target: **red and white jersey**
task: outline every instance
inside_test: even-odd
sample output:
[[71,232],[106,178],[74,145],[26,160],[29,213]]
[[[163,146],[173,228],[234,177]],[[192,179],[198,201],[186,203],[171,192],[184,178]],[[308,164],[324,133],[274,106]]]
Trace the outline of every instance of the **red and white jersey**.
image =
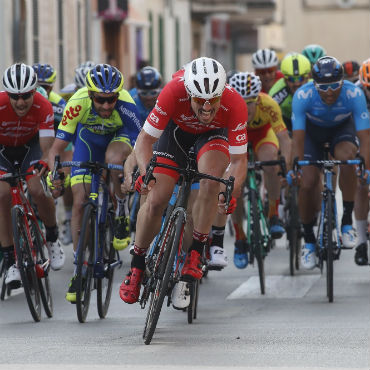
[[196,134],[200,134],[214,129],[223,128],[228,128],[229,154],[242,154],[247,152],[247,133],[246,129],[248,116],[246,104],[237,91],[227,85],[221,97],[221,105],[214,118],[210,124],[203,124],[199,121],[191,107],[190,100],[184,85],[183,71],[178,71],[174,75],[172,80],[164,87],[159,96],[156,105],[148,116],[143,128],[148,134],[154,137],[159,138],[169,121],[171,120],[184,131]]
[[7,93],[1,90],[0,95],[0,144],[7,146],[21,146],[25,144],[33,138],[38,132],[40,137],[54,137],[54,118],[53,109],[51,103],[38,92],[34,94],[33,103],[28,113],[24,117],[20,117],[17,115],[12,107]]

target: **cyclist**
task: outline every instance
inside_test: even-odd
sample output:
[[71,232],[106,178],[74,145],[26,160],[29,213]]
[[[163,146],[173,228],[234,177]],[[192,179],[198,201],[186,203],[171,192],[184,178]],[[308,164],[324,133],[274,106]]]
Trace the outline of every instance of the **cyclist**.
[[344,71],[344,79],[354,83],[358,81],[359,75],[359,71],[360,67],[357,61],[348,61],[342,63]]
[[[276,102],[268,95],[261,92],[261,85],[260,78],[252,73],[246,72],[235,74],[229,81],[230,85],[236,89],[244,100],[248,108],[248,136],[249,142],[252,146],[258,161],[277,160],[279,149],[289,163],[291,152],[291,141],[286,127],[282,118],[281,110]],[[278,209],[280,194],[280,183],[278,175],[278,168],[269,166],[264,168],[264,184],[267,190],[269,203],[269,209],[268,216],[269,220],[270,232],[273,238],[280,238],[285,232],[282,222],[278,219]],[[241,196],[237,202],[237,210],[232,215],[236,236],[234,255],[234,264],[239,268],[245,268],[248,263],[246,237],[242,227],[243,215],[243,202]]]
[[278,64],[279,64],[277,56],[274,50],[268,49],[266,48],[257,50],[252,56],[252,62],[254,69],[255,74],[260,77],[262,85],[262,92],[268,93],[272,86],[280,79],[284,77],[282,73],[278,69]]
[[[37,76],[32,67],[21,63],[16,63],[5,70],[3,77],[4,91],[0,92],[1,109],[0,118],[0,173],[15,172],[14,162],[20,163],[22,172],[28,172],[39,160],[43,167],[38,176],[31,176],[27,178],[28,191],[37,207],[38,213],[46,228],[46,238],[51,268],[57,271],[63,267],[65,255],[58,239],[58,230],[56,222],[56,213],[53,199],[46,197],[41,185],[39,176],[45,173],[47,154],[54,140],[53,119],[53,110],[51,104],[39,93],[35,91],[37,86]],[[21,279],[19,271],[15,263],[11,221],[11,200],[10,187],[8,183],[0,181],[0,241],[8,270],[5,282],[13,287],[19,287]]]
[[139,111],[140,117],[143,124],[151,111],[154,107],[159,94],[161,90],[162,79],[161,75],[156,68],[150,66],[146,66],[139,71],[136,76],[136,87],[128,91],[136,103],[136,104]]
[[301,54],[295,53],[291,53],[284,57],[281,63],[281,71],[285,77],[276,82],[270,90],[269,94],[279,105],[281,109],[283,118],[289,132],[291,133],[292,129],[291,119],[292,107],[292,98],[297,89],[307,82],[308,80],[311,69],[311,64],[307,58]]
[[[38,85],[46,91],[48,99],[52,104],[54,115],[54,129],[56,130],[63,116],[63,112],[66,102],[60,95],[53,91],[53,87],[57,76],[56,70],[49,64],[42,64],[38,63],[33,65],[33,68],[37,75],[38,79]],[[70,187],[67,187],[63,195],[63,200],[65,219],[62,223],[60,239],[63,244],[67,245],[71,243],[72,239],[70,223],[72,210],[72,205],[73,201],[72,194]],[[67,161],[72,160],[72,144],[70,144],[63,153],[62,160]]]
[[302,51],[302,53],[310,62],[312,67],[315,64],[318,59],[324,56],[326,56],[326,52],[324,48],[321,46],[317,44],[308,44],[310,45],[306,45]]
[[[369,264],[367,247],[368,241],[367,242],[368,220],[369,205],[368,198],[368,186],[364,185],[359,182],[358,185],[355,203],[355,214],[357,238],[357,245],[354,259],[356,264],[361,266]],[[359,71],[359,79],[355,85],[362,89],[365,96],[368,110],[370,110],[370,59],[366,59],[361,65]]]
[[[63,119],[59,126],[54,144],[49,153],[50,164],[54,164],[55,155],[61,154],[70,141],[74,140],[75,149],[73,156],[73,161],[85,161],[89,160],[117,164],[121,164],[129,154],[140,129],[140,122],[137,109],[132,99],[126,90],[123,90],[123,76],[118,69],[107,64],[99,64],[90,69],[86,77],[86,87],[78,90],[70,99],[65,109]],[[72,233],[74,250],[76,253],[78,242],[78,234],[83,213],[83,205],[91,178],[88,170],[72,167],[71,172],[71,182],[73,195],[72,224]],[[114,237],[113,244],[116,249],[124,249],[129,243],[129,233],[127,219],[124,214],[125,206],[125,196],[120,190],[120,183],[118,174],[113,172],[111,176],[117,201]],[[74,273],[66,297],[69,302],[76,302],[76,282]],[[54,196],[60,195],[60,181],[52,181],[57,188],[54,192]]]
[[[293,131],[293,158],[314,160],[322,158],[322,143],[330,142],[330,153],[335,159],[342,160],[354,159],[359,146],[360,153],[365,160],[366,169],[369,169],[370,124],[364,95],[360,89],[350,82],[343,80],[343,67],[335,57],[327,56],[319,59],[314,65],[312,71],[313,81],[306,84],[296,91],[292,102],[293,111],[292,117]],[[304,231],[305,246],[302,250],[302,265],[309,270],[316,266],[315,245],[316,240],[313,230],[315,223],[315,204],[313,200],[318,199],[320,190],[320,168],[313,166],[305,166],[302,171],[299,193],[299,209]],[[354,230],[352,224],[352,214],[356,189],[356,174],[354,166],[342,166],[340,170],[339,185],[343,195],[343,215],[341,224],[342,240],[344,248],[353,248],[356,242]]]
[[[247,112],[246,106],[238,93],[226,84],[226,73],[221,64],[214,59],[202,57],[192,61],[185,66],[185,70],[175,74],[173,79],[164,87],[159,96],[155,107],[149,115],[136,143],[135,152],[141,174],[136,183],[137,189],[147,193],[145,202],[140,208],[136,228],[136,237],[133,257],[130,271],[120,286],[120,298],[127,303],[136,303],[140,293],[140,287],[145,267],[145,254],[151,242],[160,229],[162,214],[170,199],[179,175],[176,171],[157,169],[155,173],[155,181],[151,181],[145,190],[141,185],[146,169],[154,150],[161,162],[181,167],[185,166],[189,147],[194,147],[197,157],[198,170],[218,177],[231,175],[235,176],[235,196],[239,192],[246,173],[247,134],[246,130]],[[218,194],[225,189],[214,181],[202,180],[197,198],[194,204],[194,227],[192,243],[188,251],[182,273],[183,279],[198,279],[202,278],[201,257],[218,205]],[[224,198],[220,196],[220,210],[225,211]]]

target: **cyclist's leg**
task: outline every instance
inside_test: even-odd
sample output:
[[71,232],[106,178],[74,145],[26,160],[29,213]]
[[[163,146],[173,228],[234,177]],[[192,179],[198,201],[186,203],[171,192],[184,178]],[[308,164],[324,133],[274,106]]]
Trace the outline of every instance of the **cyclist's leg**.
[[355,201],[355,215],[356,223],[357,243],[356,250],[354,258],[356,264],[361,266],[368,265],[368,243],[367,236],[368,224],[369,200],[368,201],[369,186],[365,184],[358,182],[357,187]]
[[[357,184],[356,170],[354,166],[340,166],[339,185],[341,192],[342,190],[343,206],[343,215],[341,225],[343,247],[352,248],[356,245],[356,238],[352,224],[352,214],[354,207],[354,202]],[[344,160],[354,159],[358,150],[358,140],[356,136],[355,128],[352,119],[349,119],[337,127],[333,136],[331,147],[331,153],[335,159]]]
[[[274,239],[280,238],[285,232],[282,221],[278,218],[278,210],[280,198],[280,180],[278,176],[278,166],[267,166],[263,168],[264,182],[268,195],[269,207],[268,217],[269,221],[271,234]],[[278,157],[278,140],[271,127],[262,139],[257,143],[255,152],[258,160],[263,161],[276,160]]]

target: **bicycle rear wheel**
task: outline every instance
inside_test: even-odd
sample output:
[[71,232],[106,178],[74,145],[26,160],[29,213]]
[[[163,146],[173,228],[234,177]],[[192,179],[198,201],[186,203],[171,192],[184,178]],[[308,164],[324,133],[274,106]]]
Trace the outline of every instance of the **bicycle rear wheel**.
[[334,259],[333,252],[333,203],[332,195],[330,192],[327,197],[326,211],[326,222],[325,226],[326,234],[326,239],[327,243],[326,248],[326,269],[327,291],[328,302],[333,302],[334,297],[333,274],[334,273],[333,268],[333,263]]
[[106,314],[107,314],[111,298],[112,288],[114,273],[114,267],[111,266],[115,259],[115,250],[113,246],[113,238],[114,234],[113,223],[113,216],[110,212],[108,214],[105,226],[104,235],[99,235],[99,238],[103,236],[103,248],[102,248],[104,268],[104,277],[100,278],[97,278],[97,305],[98,313],[100,318],[105,318]]
[[251,214],[252,220],[252,227],[251,242],[257,262],[260,284],[260,288],[261,294],[265,294],[265,282],[264,259],[264,249],[261,230],[260,227],[259,213],[258,208],[256,191],[250,189]]
[[287,228],[287,233],[289,244],[289,265],[290,275],[294,277],[296,270],[299,270],[299,258],[301,247],[301,234],[299,216],[297,198],[298,195],[296,185],[290,189],[289,210],[289,216]]
[[164,299],[168,293],[168,289],[175,259],[177,253],[181,253],[185,221],[185,214],[181,211],[171,218],[167,227],[164,232],[162,241],[158,251],[156,265],[152,273],[154,277],[153,286],[154,284],[154,289],[151,295],[150,302],[147,314],[143,335],[144,343],[148,345],[151,341],[156,328],[159,317],[162,307]]
[[76,300],[77,316],[80,323],[85,322],[89,308],[91,293],[91,288],[93,276],[94,261],[95,221],[95,207],[91,204],[87,204],[85,207],[80,235],[78,244],[77,267],[76,280],[77,284],[76,295]]
[[45,240],[41,234],[39,223],[35,219],[30,219],[30,227],[32,239],[34,243],[36,254],[36,271],[38,278],[40,294],[45,313],[50,319],[53,315],[53,302],[49,278],[50,266],[44,252],[46,247]]
[[28,227],[28,221],[27,217],[19,207],[15,206],[11,211],[13,235],[17,261],[17,265],[19,269],[24,290],[29,309],[34,321],[38,322],[41,318],[41,303],[39,285],[35,267],[35,260],[32,254],[32,243],[30,231]]

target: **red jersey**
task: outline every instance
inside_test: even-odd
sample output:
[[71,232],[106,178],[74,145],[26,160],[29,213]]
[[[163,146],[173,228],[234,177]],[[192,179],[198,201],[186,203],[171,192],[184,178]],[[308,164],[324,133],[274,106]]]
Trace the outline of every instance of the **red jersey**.
[[24,117],[20,117],[17,115],[12,107],[7,93],[3,91],[0,94],[0,144],[7,146],[21,146],[25,144],[33,138],[38,132],[40,137],[54,137],[54,118],[53,109],[51,103],[38,92],[34,93],[33,103],[29,111]]
[[156,105],[148,116],[143,128],[148,134],[154,137],[159,138],[169,121],[171,120],[184,131],[196,134],[200,134],[214,129],[223,128],[228,128],[229,154],[242,154],[247,152],[247,130],[246,132],[248,114],[246,104],[237,91],[227,85],[222,95],[220,107],[213,120],[210,124],[202,124],[196,116],[191,107],[190,100],[184,85],[183,71],[179,71],[174,74],[174,78],[164,87],[159,96]]

